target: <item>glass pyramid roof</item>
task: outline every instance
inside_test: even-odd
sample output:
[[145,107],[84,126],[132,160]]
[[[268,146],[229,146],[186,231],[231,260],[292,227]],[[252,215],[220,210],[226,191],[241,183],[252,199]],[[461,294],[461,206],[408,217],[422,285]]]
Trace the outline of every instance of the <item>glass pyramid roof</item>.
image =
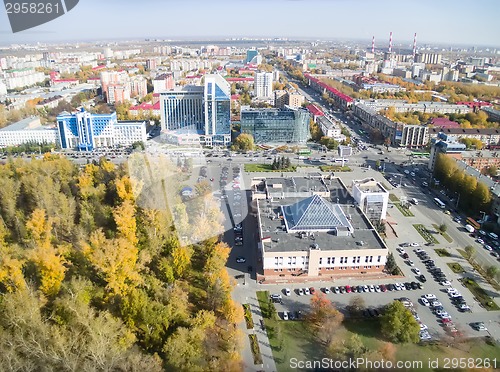
[[307,231],[330,230],[334,230],[340,227],[346,227],[351,230],[352,228],[347,218],[339,205],[332,204],[318,195],[314,195],[291,205],[282,206],[282,210],[286,226],[288,231]]

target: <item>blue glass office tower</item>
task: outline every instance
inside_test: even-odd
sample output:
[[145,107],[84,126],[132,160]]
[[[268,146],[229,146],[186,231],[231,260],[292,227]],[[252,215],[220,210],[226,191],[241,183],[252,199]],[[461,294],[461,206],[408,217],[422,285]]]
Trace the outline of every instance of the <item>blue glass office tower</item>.
[[230,84],[219,74],[209,74],[204,77],[204,87],[186,86],[181,89],[173,90],[160,93],[161,127],[166,136],[167,140],[179,144],[203,144],[209,146],[228,146],[231,141],[231,111],[231,93]]
[[309,127],[310,115],[308,111],[301,108],[295,109],[285,106],[285,109],[266,109],[242,108],[241,113],[241,132],[251,134],[254,138],[255,143],[287,143],[302,144],[306,142],[310,136]]
[[230,91],[230,84],[220,75],[212,74],[205,77],[204,101],[205,109],[205,136],[212,136],[212,145],[227,145],[231,141],[230,124],[231,126],[230,109],[231,100]]

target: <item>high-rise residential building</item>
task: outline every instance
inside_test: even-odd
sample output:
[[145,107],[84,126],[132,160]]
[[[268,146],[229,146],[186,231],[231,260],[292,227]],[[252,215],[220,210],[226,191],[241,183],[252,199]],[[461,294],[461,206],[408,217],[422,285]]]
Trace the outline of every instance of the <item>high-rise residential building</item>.
[[151,70],[156,69],[157,65],[157,60],[153,58],[151,58],[146,60],[146,68],[147,70]]
[[73,114],[63,112],[57,116],[57,124],[60,148],[75,148],[82,151],[90,151],[98,147],[106,147],[118,145],[129,145],[139,141],[146,142],[147,138],[145,121],[129,121],[117,122],[116,112],[109,114],[92,114],[82,109],[81,111]]
[[259,72],[255,74],[254,81],[254,92],[256,98],[269,98],[273,96],[273,72]]
[[130,93],[131,97],[143,98],[143,97],[147,95],[147,83],[146,79],[142,76],[135,76],[131,78],[130,83]]
[[6,84],[1,81],[0,82],[0,96],[6,95],[7,93],[7,88]]
[[303,108],[295,109],[287,107],[284,109],[256,109],[247,107],[241,108],[241,132],[250,134],[254,137],[255,143],[305,143],[309,138],[309,122],[311,117],[309,112]]
[[155,93],[174,89],[175,86],[174,79],[173,75],[170,73],[165,73],[155,77],[153,81],[153,88]]
[[416,63],[435,64],[441,64],[442,58],[442,54],[436,53],[417,53],[415,57],[415,61]]
[[305,100],[304,96],[302,95],[298,92],[289,92],[287,95],[287,102],[288,106],[293,107],[301,107]]
[[120,103],[131,99],[131,93],[130,86],[127,82],[123,84],[111,84],[107,86],[106,97],[107,95],[107,102],[113,104]]
[[283,109],[287,103],[288,93],[286,90],[276,90],[273,92],[274,96],[274,107],[277,108]]
[[188,86],[178,89],[160,92],[161,127],[168,141],[180,144],[193,143],[200,143],[208,146],[219,145],[227,145],[231,142],[230,125],[230,84],[221,76],[217,74],[210,74],[204,76],[204,86]]

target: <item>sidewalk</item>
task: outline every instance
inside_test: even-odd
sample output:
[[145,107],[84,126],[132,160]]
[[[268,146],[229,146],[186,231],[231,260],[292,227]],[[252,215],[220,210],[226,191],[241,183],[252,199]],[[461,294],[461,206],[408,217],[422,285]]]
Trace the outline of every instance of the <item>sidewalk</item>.
[[[277,371],[269,341],[266,331],[261,329],[260,325],[263,320],[262,316],[256,295],[256,284],[248,280],[246,285],[238,285],[233,292],[233,299],[241,304],[249,304],[251,310],[254,327],[253,329],[247,329],[245,321],[240,324],[240,328],[244,336],[243,341],[242,358],[244,366],[244,371],[251,371],[256,372],[258,371],[273,372]],[[255,365],[253,361],[253,355],[251,349],[249,335],[256,334],[263,362],[263,365]]]

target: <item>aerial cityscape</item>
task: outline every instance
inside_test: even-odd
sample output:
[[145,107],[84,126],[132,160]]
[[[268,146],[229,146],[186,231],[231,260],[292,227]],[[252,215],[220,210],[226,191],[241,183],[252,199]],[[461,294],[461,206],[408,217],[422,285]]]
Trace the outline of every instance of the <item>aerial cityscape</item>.
[[497,25],[500,9],[494,1],[480,0],[473,5],[447,0],[439,2],[357,1],[238,1],[129,2],[81,0],[52,20],[17,33],[10,17],[14,5],[1,15],[0,69],[0,371],[443,371],[498,371],[500,367],[500,35]]

